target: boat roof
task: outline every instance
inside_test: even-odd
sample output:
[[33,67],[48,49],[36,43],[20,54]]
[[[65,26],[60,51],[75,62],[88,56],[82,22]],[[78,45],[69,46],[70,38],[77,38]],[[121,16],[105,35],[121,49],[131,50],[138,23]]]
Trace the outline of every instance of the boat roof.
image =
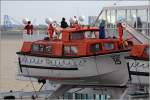
[[120,10],[133,9],[131,10],[135,9],[133,10],[139,10],[148,9],[149,7],[149,5],[137,5],[135,6],[113,6],[103,7],[103,10]]
[[[97,42],[99,41],[104,42],[116,42],[120,40],[111,38],[101,39],[95,38],[93,39],[86,39],[73,41],[70,41],[70,43],[74,43],[72,42],[77,43],[79,42],[80,43],[90,42],[90,41]],[[49,41],[45,40],[38,40],[33,42],[36,44],[43,44],[43,45],[55,43],[55,44],[59,43],[57,44],[64,43],[60,40],[53,40]],[[81,41],[82,41],[83,42],[81,42]]]
[[86,26],[88,27],[75,28],[66,28],[61,31],[73,32],[77,32],[88,31],[99,31],[99,28],[95,27],[90,27]]

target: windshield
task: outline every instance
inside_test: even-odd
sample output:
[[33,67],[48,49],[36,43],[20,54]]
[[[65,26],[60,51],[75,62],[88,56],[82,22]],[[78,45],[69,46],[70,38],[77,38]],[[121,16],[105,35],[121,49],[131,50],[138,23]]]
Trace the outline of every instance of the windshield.
[[98,31],[85,31],[83,32],[75,32],[71,34],[70,39],[72,40],[76,40],[89,39],[96,38],[96,33],[97,35]]
[[96,38],[96,31],[85,31],[84,36],[86,36],[84,37],[88,39],[91,38]]
[[72,33],[70,39],[73,40],[80,40],[84,39],[84,35],[83,32],[74,32],[76,33]]

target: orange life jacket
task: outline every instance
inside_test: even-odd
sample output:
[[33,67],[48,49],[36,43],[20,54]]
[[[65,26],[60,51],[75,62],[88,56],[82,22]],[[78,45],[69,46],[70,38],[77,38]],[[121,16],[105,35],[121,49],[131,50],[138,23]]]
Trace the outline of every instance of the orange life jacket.
[[52,26],[52,24],[50,24],[48,28],[49,37],[52,38],[53,37],[54,29]]

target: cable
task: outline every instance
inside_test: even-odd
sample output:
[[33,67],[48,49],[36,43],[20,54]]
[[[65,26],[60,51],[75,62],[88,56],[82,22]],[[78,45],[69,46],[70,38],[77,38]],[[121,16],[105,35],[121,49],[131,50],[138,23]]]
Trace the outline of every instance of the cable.
[[[32,87],[35,93],[37,100],[39,100],[38,97],[37,92],[36,94],[36,90],[33,83],[31,79],[31,77],[30,77],[29,76],[30,81],[30,82],[32,85]],[[29,75],[30,76],[29,71],[29,69],[27,69],[28,77]]]
[[97,17],[95,21],[92,26],[95,26],[97,21],[98,21],[99,18],[102,14],[104,9],[103,8]]
[[38,80],[39,83],[43,83],[41,87],[39,88],[38,92],[40,92],[43,87],[46,83],[46,80],[39,80],[41,81]]

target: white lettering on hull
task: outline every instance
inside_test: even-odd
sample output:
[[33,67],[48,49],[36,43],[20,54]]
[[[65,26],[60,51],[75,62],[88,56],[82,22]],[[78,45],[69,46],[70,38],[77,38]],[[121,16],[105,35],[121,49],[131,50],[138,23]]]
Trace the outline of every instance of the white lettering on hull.
[[144,72],[149,72],[149,61],[145,61],[135,60],[129,60],[130,71]]
[[70,68],[74,67],[83,66],[86,62],[86,60],[84,59],[78,58],[70,59],[66,59],[52,58],[37,57],[27,56],[20,56],[20,61],[22,65],[33,65],[40,66],[55,67],[66,67]]

